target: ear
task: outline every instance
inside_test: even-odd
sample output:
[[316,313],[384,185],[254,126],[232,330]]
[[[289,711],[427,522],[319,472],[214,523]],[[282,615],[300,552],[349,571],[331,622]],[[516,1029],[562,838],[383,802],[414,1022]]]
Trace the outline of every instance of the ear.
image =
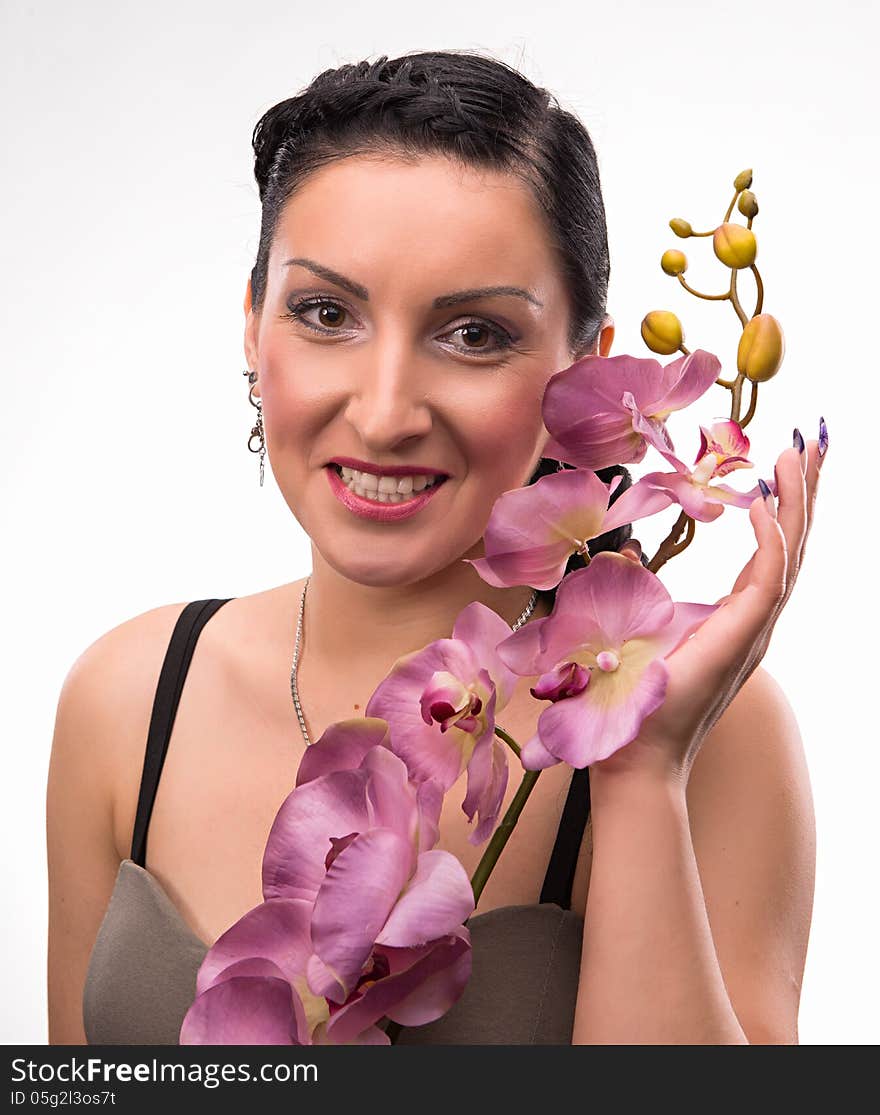
[[[248,277],[244,300],[245,323],[244,348],[248,368],[255,369],[258,363],[258,353],[257,336],[259,320],[257,315],[253,312],[251,279]],[[258,384],[254,383],[253,397],[259,397]]]
[[615,325],[612,317],[606,314],[600,332],[598,340],[598,353],[600,356],[607,357],[611,349],[615,334]]

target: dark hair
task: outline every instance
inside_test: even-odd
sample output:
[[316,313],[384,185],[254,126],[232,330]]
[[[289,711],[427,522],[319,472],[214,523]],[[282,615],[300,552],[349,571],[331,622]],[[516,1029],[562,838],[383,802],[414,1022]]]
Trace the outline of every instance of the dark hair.
[[[544,215],[570,299],[568,348],[579,355],[593,347],[604,320],[610,267],[605,214],[595,151],[589,134],[577,117],[561,108],[553,95],[504,63],[474,51],[419,51],[391,59],[384,55],[374,62],[364,61],[321,72],[302,92],[273,106],[260,118],[253,132],[256,180],[263,209],[257,259],[251,274],[253,307],[260,311],[264,302],[269,254],[281,212],[290,197],[310,173],[335,160],[358,154],[416,160],[424,154],[443,154],[468,166],[516,174],[530,189]],[[590,552],[619,547],[631,534],[629,526],[593,542]],[[559,467],[559,462],[543,457],[529,483]],[[619,472],[626,474],[616,494],[632,483],[626,470],[616,466],[598,474],[606,481]],[[570,570],[584,563],[572,556]]]

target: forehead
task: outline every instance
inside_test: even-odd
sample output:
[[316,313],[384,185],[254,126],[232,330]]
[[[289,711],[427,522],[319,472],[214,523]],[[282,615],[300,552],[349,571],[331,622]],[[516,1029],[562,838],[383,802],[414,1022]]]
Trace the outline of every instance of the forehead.
[[513,174],[466,167],[442,156],[424,156],[413,162],[390,157],[352,156],[329,164],[312,173],[285,205],[276,229],[270,260],[273,271],[291,254],[309,256],[368,282],[390,272],[418,288],[445,284],[451,288],[478,282],[516,282],[552,298],[558,287],[556,258],[545,219],[529,187]]

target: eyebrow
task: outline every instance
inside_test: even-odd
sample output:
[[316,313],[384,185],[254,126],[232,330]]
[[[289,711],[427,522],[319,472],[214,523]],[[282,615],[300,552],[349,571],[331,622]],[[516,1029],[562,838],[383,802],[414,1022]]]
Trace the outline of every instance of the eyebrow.
[[[544,304],[530,291],[517,286],[505,285],[496,285],[487,287],[466,289],[439,296],[433,300],[433,308],[441,308],[467,301],[472,301],[482,298],[507,295],[522,298],[541,308]],[[311,271],[316,275],[344,289],[362,301],[369,301],[369,294],[366,287],[326,266],[304,257],[295,257],[285,261],[284,266],[299,265]]]

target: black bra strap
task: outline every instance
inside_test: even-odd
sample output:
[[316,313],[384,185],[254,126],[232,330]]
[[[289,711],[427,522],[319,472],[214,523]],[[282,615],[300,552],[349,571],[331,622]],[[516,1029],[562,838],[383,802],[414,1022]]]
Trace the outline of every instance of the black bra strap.
[[564,909],[569,909],[578,856],[591,807],[590,796],[589,767],[574,770],[540,896],[539,903],[555,903]]
[[199,600],[188,603],[182,611],[173,630],[160,673],[154,700],[147,742],[132,842],[131,859],[142,867],[146,868],[146,850],[147,830],[182,690],[198,637],[204,625],[218,609],[232,598]]

